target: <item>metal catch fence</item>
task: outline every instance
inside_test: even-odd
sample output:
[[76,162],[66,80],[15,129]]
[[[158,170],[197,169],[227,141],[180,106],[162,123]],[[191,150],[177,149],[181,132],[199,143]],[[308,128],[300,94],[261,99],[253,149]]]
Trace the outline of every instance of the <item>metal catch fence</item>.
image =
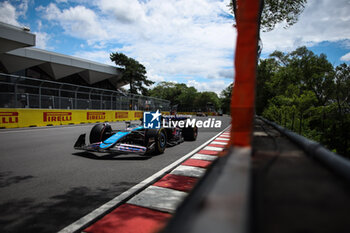
[[116,91],[110,90],[64,83],[27,77],[0,73],[0,108],[28,108],[67,109],[93,109],[116,110],[140,110],[153,111],[158,109],[162,111],[170,111],[170,101],[157,98],[125,93],[121,91]]

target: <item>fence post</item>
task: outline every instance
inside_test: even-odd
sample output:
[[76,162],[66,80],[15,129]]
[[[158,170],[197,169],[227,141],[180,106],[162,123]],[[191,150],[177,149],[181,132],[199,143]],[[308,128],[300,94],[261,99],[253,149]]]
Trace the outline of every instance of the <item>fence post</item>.
[[55,100],[54,96],[49,97],[51,98],[52,102],[52,109],[55,109]]
[[103,95],[104,91],[103,90],[100,94],[100,108],[102,111],[103,107]]
[[61,84],[59,88],[59,99],[58,108],[61,109],[61,89],[64,84]]
[[90,90],[89,95],[89,105],[88,109],[91,109],[92,105],[91,100],[91,94],[92,90]]
[[112,92],[111,96],[111,100],[110,109],[113,110],[113,98],[114,92]]
[[41,110],[42,106],[42,86],[44,82],[41,82],[39,86],[39,107]]
[[14,96],[15,94],[14,102],[15,102],[14,106],[16,109],[18,105],[17,104],[17,95],[18,91],[17,86],[18,78],[16,78],[14,89]]
[[287,113],[285,110],[284,114],[284,118],[285,122],[284,127],[287,127]]
[[25,108],[30,108],[29,95],[28,93],[25,93],[26,99],[26,104]]
[[302,131],[302,126],[303,114],[304,113],[300,112],[300,117],[299,124],[300,122],[299,127],[299,135],[301,135]]
[[294,131],[294,127],[295,115],[294,108],[293,110],[292,117],[292,121],[291,130]]
[[78,109],[77,99],[77,95],[79,87],[78,86],[75,90],[75,102],[74,100],[75,104],[75,108],[73,109]]

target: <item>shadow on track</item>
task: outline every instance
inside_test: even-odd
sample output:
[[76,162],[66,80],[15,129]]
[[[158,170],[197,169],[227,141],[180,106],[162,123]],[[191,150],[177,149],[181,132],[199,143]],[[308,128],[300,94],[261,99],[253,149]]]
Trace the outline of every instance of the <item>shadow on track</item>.
[[12,176],[13,172],[7,171],[9,172],[0,172],[0,188],[6,187],[23,182],[24,182],[30,179],[34,178],[35,177],[30,175],[24,176]]
[[109,189],[101,189],[103,188],[92,189],[83,186],[70,188],[67,192],[50,197],[48,200],[39,203],[34,199],[29,198],[17,199],[13,199],[5,203],[0,204],[0,232],[13,233],[23,232],[30,233],[36,233],[57,232],[78,219],[89,213],[103,204],[115,197],[116,194],[123,192],[132,186],[136,183],[121,182],[112,184],[113,188]]

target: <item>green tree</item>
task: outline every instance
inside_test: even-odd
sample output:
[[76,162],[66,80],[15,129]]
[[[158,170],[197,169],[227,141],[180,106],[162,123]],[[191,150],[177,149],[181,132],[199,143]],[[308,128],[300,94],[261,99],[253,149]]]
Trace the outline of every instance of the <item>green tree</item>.
[[149,91],[150,96],[151,96],[168,100],[171,102],[171,105],[175,105],[177,95],[179,94],[176,88],[176,83],[170,82],[163,82],[165,81],[158,83],[154,88]]
[[350,123],[350,65],[342,64],[335,68],[329,63],[325,55],[316,55],[305,47],[301,47],[289,53],[284,53],[277,51],[271,54],[269,58],[260,60],[258,67],[259,72],[257,90],[257,113],[261,111],[263,116],[303,135],[316,141],[320,142],[330,149],[340,154],[345,155],[349,154],[350,150],[350,141],[349,137]]
[[220,100],[218,96],[215,92],[199,92],[193,87],[189,87],[185,84],[181,83],[165,82],[160,82],[154,88],[149,91],[150,95],[151,96],[165,99],[170,101],[172,106],[176,105],[178,111],[207,111],[209,107],[213,107],[215,111],[219,110],[221,106]]
[[269,59],[260,60],[258,66],[256,90],[256,113],[257,115],[261,115],[263,111],[267,106],[268,104],[268,100],[272,98],[273,96],[273,90],[270,90],[266,83],[270,82],[272,77],[277,70],[278,66],[279,66],[277,61],[273,58],[269,58]]
[[178,95],[176,99],[178,102],[180,106],[180,108],[184,110],[185,111],[193,111],[195,107],[194,105],[194,101],[197,97],[199,94],[195,88],[193,87],[188,87],[184,84],[181,85],[183,85],[181,91],[180,95]]
[[[216,111],[221,108],[220,100],[218,96],[215,92],[201,92],[197,97],[195,101],[195,105],[197,110],[203,111],[207,111],[212,110]],[[214,107],[213,108],[215,109],[208,109],[210,108]]]
[[333,91],[333,84],[334,72],[332,64],[328,61],[326,55],[322,54],[318,56],[316,55],[305,47],[300,47],[294,51],[289,54],[290,59],[289,64],[293,71],[300,79],[303,88],[309,90],[313,91],[317,99],[319,107],[325,105],[331,96]]
[[134,59],[128,57],[122,53],[119,53],[115,52],[117,53],[111,53],[110,56],[111,61],[115,62],[116,66],[117,64],[117,68],[122,74],[121,81],[125,83],[129,83],[130,87],[129,92],[133,94],[137,94],[142,93],[140,94],[147,95],[148,93],[148,89],[144,86],[149,86],[153,84],[154,84],[154,82],[148,79],[146,75],[147,72],[145,67],[140,63]]
[[[261,15],[261,29],[264,31],[272,31],[277,23],[285,23],[285,28],[289,27],[296,23],[300,14],[302,13],[307,2],[307,0],[263,0],[263,7]],[[236,11],[236,0],[231,0],[229,7],[234,15]]]
[[230,113],[230,105],[232,93],[233,83],[230,84],[230,85],[223,90],[220,94],[220,95],[221,106],[223,113],[227,114]]
[[199,95],[197,91],[194,87],[189,87],[185,84],[181,83],[181,84],[170,82],[162,82],[158,83],[156,87],[155,87],[149,91],[150,96],[152,96],[165,99],[170,101],[172,106],[176,105],[178,106],[177,110],[180,111],[193,111],[195,108],[195,101],[198,95]]
[[350,137],[349,133],[350,127],[350,66],[344,63],[336,67],[335,72],[335,76],[334,105],[336,105],[336,109],[335,119],[332,124],[337,124],[332,127],[337,133],[333,138],[333,142],[336,146],[338,152],[342,154],[348,154],[349,156],[350,150]]

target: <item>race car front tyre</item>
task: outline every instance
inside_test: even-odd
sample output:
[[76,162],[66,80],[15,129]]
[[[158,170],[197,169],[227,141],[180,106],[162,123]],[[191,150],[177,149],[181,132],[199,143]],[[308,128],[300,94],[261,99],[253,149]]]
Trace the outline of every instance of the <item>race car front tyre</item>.
[[164,129],[160,129],[157,134],[155,140],[155,153],[158,154],[162,154],[165,150],[167,144],[167,140],[166,133]]
[[[165,129],[161,128],[162,129],[148,129],[146,133],[147,142],[150,138],[154,138],[154,151],[153,149],[154,154],[162,154],[165,150],[167,143],[167,138]],[[150,154],[152,152],[150,151],[146,154]]]
[[90,144],[104,141],[105,140],[109,137],[110,137],[112,133],[112,129],[110,125],[107,123],[100,123],[98,124],[97,124],[91,129],[89,137]]
[[188,141],[195,141],[197,137],[198,133],[198,129],[195,125],[194,129],[193,127],[183,128],[182,130],[182,134],[185,140]]

